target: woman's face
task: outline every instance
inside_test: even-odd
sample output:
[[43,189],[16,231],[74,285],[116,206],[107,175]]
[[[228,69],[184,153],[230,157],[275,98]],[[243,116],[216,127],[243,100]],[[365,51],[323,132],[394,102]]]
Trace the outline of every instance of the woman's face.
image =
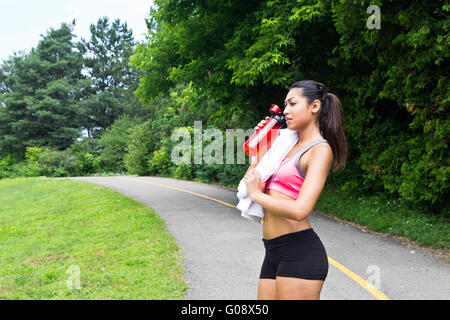
[[307,98],[302,95],[303,88],[292,88],[288,93],[286,97],[285,104],[285,108],[283,112],[286,118],[287,122],[287,127],[292,130],[300,130],[306,127],[308,123],[314,120],[314,115],[317,111],[314,110],[314,101],[312,105],[313,109],[307,102]]

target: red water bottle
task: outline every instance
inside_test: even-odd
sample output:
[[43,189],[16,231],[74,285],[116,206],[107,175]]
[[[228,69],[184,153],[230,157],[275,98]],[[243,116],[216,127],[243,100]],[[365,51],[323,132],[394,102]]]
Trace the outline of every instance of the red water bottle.
[[272,106],[270,109],[270,117],[263,127],[258,130],[247,140],[243,146],[245,153],[252,157],[257,156],[259,157],[260,154],[264,154],[270,147],[272,143],[278,136],[278,132],[282,126],[285,122],[285,118],[279,106],[272,104]]

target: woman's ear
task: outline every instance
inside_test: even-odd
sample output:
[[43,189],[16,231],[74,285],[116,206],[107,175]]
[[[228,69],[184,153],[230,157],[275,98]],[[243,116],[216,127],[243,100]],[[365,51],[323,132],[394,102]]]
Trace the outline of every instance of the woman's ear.
[[321,104],[320,100],[317,99],[315,100],[311,103],[311,110],[313,114],[318,114],[320,111]]

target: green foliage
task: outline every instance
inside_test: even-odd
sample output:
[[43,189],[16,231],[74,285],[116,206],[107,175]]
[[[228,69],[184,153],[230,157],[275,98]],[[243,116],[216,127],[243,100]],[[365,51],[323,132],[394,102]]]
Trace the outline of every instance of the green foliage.
[[[195,148],[194,128],[190,126],[184,127],[174,127],[172,133],[176,130],[184,130],[189,133],[190,144],[189,149],[190,153],[186,163],[176,163],[171,156],[177,152],[180,157],[183,156],[179,148],[186,137],[172,140],[171,135],[164,138],[160,142],[158,149],[152,151],[149,148],[149,139],[152,135],[152,131],[144,132],[150,128],[151,124],[147,122],[135,128],[135,132],[132,135],[132,142],[129,147],[129,153],[125,156],[128,172],[140,175],[153,175],[172,176],[176,178],[209,182],[215,182],[227,185],[237,185],[248,166],[248,158],[246,157],[247,165],[216,163],[206,164],[206,152],[211,152],[211,141],[203,141],[199,149]],[[202,163],[198,164],[194,164],[194,154],[202,154]],[[222,161],[225,162],[226,140],[223,133],[222,147],[223,153],[223,157]],[[220,129],[210,125],[202,128],[203,140],[206,131],[210,129]],[[234,156],[234,162],[237,163],[237,153],[235,149]]]
[[42,153],[39,158],[39,163],[45,168],[41,175],[57,177],[76,176],[81,175],[81,164],[75,155],[68,151],[54,151],[49,149],[45,149]]
[[165,146],[164,146],[159,149],[153,152],[152,156],[148,161],[148,166],[150,174],[159,174],[166,175],[170,173],[169,169],[171,165],[170,158],[170,157]]
[[124,162],[127,169],[130,174],[147,175],[149,171],[148,165],[148,161],[150,158],[152,152],[151,147],[153,145],[154,137],[150,131],[150,126],[148,122],[144,122],[146,123],[136,125],[135,127],[131,128],[130,135],[130,142],[127,147],[128,153],[124,157]]
[[38,147],[27,147],[25,155],[25,159],[28,161],[33,162],[38,162],[39,158],[39,157],[42,153],[42,149]]
[[80,170],[83,176],[84,175],[89,175],[95,173],[97,173],[100,169],[100,158],[96,156],[89,153],[83,152],[85,153],[81,153],[77,154],[77,157],[80,162]]
[[15,177],[19,177],[26,176],[24,177],[38,176],[43,175],[46,168],[39,163],[39,158],[43,152],[42,148],[34,147],[27,147],[25,155],[25,160],[19,159],[13,155],[10,154],[1,161],[0,162],[0,178]]
[[132,30],[128,29],[127,24],[121,24],[119,18],[110,23],[108,17],[103,17],[90,26],[91,37],[89,41],[82,40],[79,46],[83,50],[86,75],[88,81],[83,91],[84,96],[82,103],[90,116],[84,123],[90,137],[97,137],[114,123],[121,115],[126,114],[133,117],[140,114],[141,108],[139,101],[133,94],[138,84],[138,72],[128,67],[129,59],[135,45]]
[[[140,80],[136,93],[143,103],[148,103],[153,97],[157,96],[162,92],[167,93],[170,88],[175,84],[168,79],[171,68],[170,66],[175,64],[177,59],[177,46],[173,39],[173,35],[170,31],[166,31],[166,26],[170,29],[170,24],[165,24],[163,21],[158,21],[158,33],[153,28],[149,29],[148,43],[144,44],[138,44],[134,51],[134,55],[130,57],[130,66],[137,70],[140,70],[143,74]],[[156,23],[158,12],[152,8],[150,10],[150,16],[147,23],[152,28]]]
[[191,83],[187,84],[180,83],[175,87],[171,89],[168,95],[161,94],[151,100],[147,108],[148,116],[147,125],[149,129],[148,135],[152,137],[149,142],[149,152],[152,153],[160,148],[163,144],[164,139],[169,138],[175,128],[193,126],[195,121],[201,121],[203,126],[207,125],[215,119],[210,119],[210,115],[217,109],[217,104],[201,89],[194,88]]
[[349,1],[342,1],[332,6],[333,15],[336,21],[335,25],[340,35],[340,45],[334,49],[335,57],[329,62],[334,66],[339,68],[346,100],[347,128],[350,145],[356,145],[360,156],[356,163],[365,171],[358,183],[368,186],[368,191],[385,190],[414,203],[428,203],[434,211],[442,210],[448,203],[449,183],[448,154],[448,134],[450,127],[448,112],[450,84],[446,81],[449,69],[441,63],[449,58],[449,41],[446,36],[449,28],[448,7],[438,2],[377,1],[381,11],[381,29],[370,30],[359,22],[363,19],[367,19],[364,10],[369,4],[369,0],[356,4]]
[[[172,141],[171,137],[165,138],[162,142],[162,147],[153,153],[151,160],[149,162],[150,174],[166,175],[172,175],[176,178],[209,182],[219,183],[230,186],[237,185],[245,172],[249,164],[249,160],[246,156],[246,165],[230,164],[226,164],[226,138],[224,133],[218,128],[210,125],[202,129],[202,140],[201,147],[198,140],[195,144],[195,132],[193,127],[184,127],[174,128],[174,130],[184,130],[188,132],[190,140],[189,151],[190,153],[186,163],[182,162],[178,164],[173,160],[172,155],[178,152],[180,157],[183,156],[179,148],[186,141],[187,137],[177,140]],[[220,151],[220,146],[214,144],[216,140],[210,141],[205,140],[206,132],[211,129],[215,129],[223,133],[221,146],[222,152],[218,159],[223,163],[207,163],[208,152],[215,151],[211,156],[215,156],[216,149],[211,146],[216,146],[219,153]],[[195,155],[202,155],[201,159],[201,163],[194,163]],[[237,164],[237,154],[235,147],[233,162]]]
[[52,150],[48,148],[32,147],[27,147],[25,155],[25,160],[21,161],[12,160],[10,155],[0,162],[0,178],[29,177],[43,176],[54,177],[80,176],[87,175],[98,172],[100,168],[100,157],[87,152],[79,152],[75,153],[70,149],[62,151]]
[[100,152],[99,139],[91,138],[86,138],[84,139],[79,139],[68,148],[72,153],[83,153],[83,152],[92,154],[99,155]]
[[38,176],[42,175],[45,170],[44,166],[39,162],[39,159],[43,152],[42,148],[36,147],[28,147],[26,148],[25,159],[25,165],[21,168],[23,168],[24,172],[21,176],[30,177]]
[[[128,152],[124,158],[126,167],[130,173],[144,175],[150,173],[164,172],[168,173],[167,169],[164,164],[159,163],[164,157],[160,158],[163,145],[168,151],[174,143],[170,141],[170,137],[174,129],[181,127],[192,126],[195,121],[201,121],[203,125],[211,121],[208,117],[216,107],[214,100],[208,97],[202,89],[193,88],[192,83],[186,84],[181,83],[170,90],[168,95],[160,94],[149,102],[148,109],[149,118],[140,128],[134,127],[134,131],[128,136],[131,141],[128,145]],[[156,159],[154,153],[158,151]]]
[[[333,1],[313,0],[219,1],[156,0],[147,22],[149,33],[146,43],[135,46],[131,31],[117,20],[110,24],[106,17],[91,26],[92,39],[75,45],[71,32],[73,26],[64,24],[57,30],[51,29],[30,53],[12,56],[0,67],[0,158],[0,178],[21,172],[25,175],[47,174],[54,175],[84,174],[93,171],[100,155],[102,169],[140,174],[167,174],[229,184],[237,183],[248,165],[202,164],[177,165],[166,161],[176,143],[169,139],[175,128],[193,128],[194,121],[201,121],[204,129],[251,128],[266,115],[271,102],[281,104],[291,82],[310,78],[323,83],[342,100],[349,149],[346,170],[330,174],[328,183],[350,192],[366,194],[384,193],[437,213],[449,209],[449,143],[450,121],[448,116],[449,96],[449,4],[437,1],[349,0]],[[368,5],[379,5],[381,12],[381,29],[369,29],[366,23],[370,15],[367,11]],[[74,143],[82,128],[87,129],[91,142]],[[29,149],[25,160],[26,147],[40,147],[42,153],[37,155],[38,149]],[[73,168],[65,163],[72,158]],[[132,94],[134,90],[143,105]],[[124,114],[130,118],[120,118]]]
[[13,176],[13,167],[18,163],[22,161],[24,159],[20,159],[20,158],[18,154],[8,154],[7,156],[0,160],[0,179],[8,177]]
[[0,68],[0,156],[4,157],[11,153],[24,154],[27,146],[47,147],[57,150],[64,150],[71,146],[80,137],[83,129],[91,137],[99,137],[116,119],[125,114],[133,118],[144,113],[138,98],[133,93],[137,86],[139,71],[133,70],[128,65],[130,56],[135,45],[132,32],[126,25],[117,20],[110,24],[106,17],[91,25],[91,37],[89,41],[74,42],[72,32],[75,24],[62,24],[59,29],[51,29],[28,54],[23,53],[9,58]]
[[193,178],[193,169],[192,165],[188,164],[180,163],[180,164],[176,166],[176,168],[174,172],[174,178],[182,179],[187,180],[192,180]]
[[0,71],[1,77],[0,106],[0,156],[5,156],[9,153],[25,153],[26,146],[47,146],[59,149],[67,148],[79,135],[84,114],[77,101],[81,78],[82,58],[81,53],[75,50],[75,45],[72,41],[72,31],[73,25],[64,24],[58,29],[51,29],[41,40],[36,49],[32,49],[30,53],[12,57],[5,62]]
[[130,135],[134,127],[139,123],[140,119],[132,119],[127,116],[122,116],[114,122],[110,128],[103,134],[99,140],[98,145],[101,149],[101,153],[100,158],[103,171],[118,172],[125,171],[126,169],[123,159],[128,150],[127,147],[131,140]]
[[[262,101],[258,96],[249,94],[247,90],[236,86],[230,83],[232,74],[226,65],[226,61],[230,58],[233,52],[225,48],[226,43],[232,38],[235,27],[244,20],[260,5],[261,1],[253,0],[244,2],[240,1],[178,1],[159,0],[155,3],[159,9],[150,11],[149,24],[152,28],[149,33],[148,43],[139,45],[131,59],[131,65],[135,68],[141,70],[143,75],[136,93],[144,103],[148,103],[156,96],[162,93],[167,95],[171,89],[181,82],[188,83],[192,82],[195,88],[200,88],[223,107],[217,122],[222,126],[231,119],[232,113],[229,107],[245,107],[241,105],[245,100],[245,106],[254,111],[259,106],[251,102],[255,100]],[[265,107],[271,105],[264,101]]]
[[[427,204],[430,210],[437,212],[448,206],[449,153],[448,143],[449,121],[448,117],[449,91],[448,73],[449,41],[447,36],[449,27],[448,4],[430,1],[323,1],[319,0],[259,1],[208,1],[160,0],[155,2],[158,8],[151,11],[149,19],[150,35],[148,43],[139,45],[131,59],[132,66],[144,72],[136,94],[147,104],[157,96],[167,99],[179,83],[188,83],[190,88],[213,99],[220,106],[213,110],[193,109],[189,120],[207,116],[213,120],[206,122],[222,129],[242,127],[251,128],[265,115],[270,104],[284,100],[287,88],[294,80],[311,79],[328,84],[329,91],[338,95],[343,103],[349,151],[345,173],[331,174],[330,180],[340,184],[345,190],[364,193],[385,192],[416,204]],[[152,127],[162,129],[158,141],[168,137],[172,128],[193,124],[177,122],[184,116],[180,109],[173,107],[155,108],[150,113]],[[367,12],[368,5],[378,5],[381,10],[381,29],[369,29],[366,23],[370,16]],[[193,170],[195,176],[214,180],[219,177],[216,169],[201,166]],[[162,125],[161,120],[170,123],[169,130]],[[183,92],[182,97],[189,97],[192,92]],[[222,171],[233,170],[223,166]]]

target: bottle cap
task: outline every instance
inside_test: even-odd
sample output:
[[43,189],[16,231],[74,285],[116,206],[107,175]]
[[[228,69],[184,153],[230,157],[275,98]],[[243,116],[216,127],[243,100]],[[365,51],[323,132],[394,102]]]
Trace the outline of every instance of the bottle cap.
[[276,104],[272,104],[271,108],[270,109],[271,114],[272,112],[276,115],[281,112],[281,108],[277,105]]

